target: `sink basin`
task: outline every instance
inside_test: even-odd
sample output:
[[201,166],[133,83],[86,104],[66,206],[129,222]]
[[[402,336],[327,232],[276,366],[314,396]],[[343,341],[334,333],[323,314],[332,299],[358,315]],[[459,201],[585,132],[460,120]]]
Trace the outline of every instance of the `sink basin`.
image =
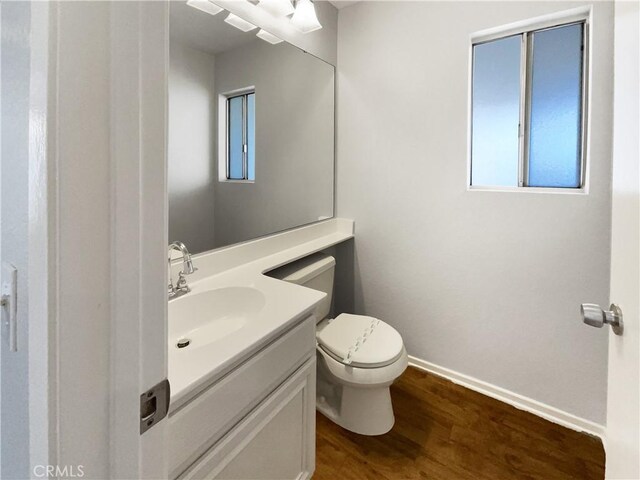
[[[185,296],[169,302],[168,311],[168,329],[169,349],[178,349],[186,351],[190,351],[221,340],[239,330],[253,320],[266,304],[264,293],[254,288],[248,287],[226,287]],[[179,342],[182,348],[178,347]]]

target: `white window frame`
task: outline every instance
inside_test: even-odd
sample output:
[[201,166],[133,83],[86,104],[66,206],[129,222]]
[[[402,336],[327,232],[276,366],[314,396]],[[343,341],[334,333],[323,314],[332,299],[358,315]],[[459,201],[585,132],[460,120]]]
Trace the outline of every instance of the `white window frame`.
[[[229,123],[228,100],[235,97],[251,94],[256,94],[255,85],[235,90],[218,95],[218,181],[226,183],[249,184],[254,184],[256,179],[252,180],[247,178],[241,179],[232,179],[228,177],[229,173]],[[243,176],[248,177],[247,167],[247,161],[246,157],[243,161]]]
[[[474,33],[470,36],[469,51],[468,113],[467,164],[467,172],[466,187],[467,191],[569,194],[588,194],[589,178],[589,156],[590,80],[591,74],[590,61],[591,25],[592,9],[587,6],[542,16]],[[530,111],[531,79],[525,77],[531,70],[532,53],[527,34],[538,31],[570,25],[583,22],[583,79],[582,83],[580,184],[578,188],[552,187],[538,187],[526,186],[527,158],[528,149],[525,142],[528,142],[529,128],[527,115]],[[513,36],[522,35],[521,65],[520,69],[521,82],[519,147],[519,171],[518,186],[492,186],[472,185],[471,171],[472,167],[473,89],[473,50],[475,45]]]

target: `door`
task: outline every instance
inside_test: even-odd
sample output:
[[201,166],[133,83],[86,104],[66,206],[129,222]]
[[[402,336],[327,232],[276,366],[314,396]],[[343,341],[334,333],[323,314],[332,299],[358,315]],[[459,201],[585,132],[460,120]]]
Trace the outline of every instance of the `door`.
[[[45,250],[50,253],[50,314],[43,317],[50,351],[46,362],[52,399],[48,415],[51,442],[48,462],[58,477],[111,478],[124,479],[167,478],[164,444],[166,421],[154,416],[154,425],[141,434],[141,394],[167,378],[167,296],[166,124],[168,49],[168,2],[40,2],[48,6],[48,45],[42,50],[50,70],[42,79],[47,82],[46,114],[48,190],[40,182],[36,184],[49,200],[48,223],[51,229]],[[29,336],[37,323],[29,321]],[[42,476],[41,466],[33,476]],[[148,407],[145,417],[154,411]]]
[[640,122],[639,71],[640,47],[640,3],[635,1],[615,1],[614,72],[614,114],[612,210],[611,302],[618,304],[623,312],[624,331],[621,336],[609,331],[609,349],[606,448],[606,479],[636,479],[640,478],[640,253],[640,181],[639,172],[640,154],[639,141]]

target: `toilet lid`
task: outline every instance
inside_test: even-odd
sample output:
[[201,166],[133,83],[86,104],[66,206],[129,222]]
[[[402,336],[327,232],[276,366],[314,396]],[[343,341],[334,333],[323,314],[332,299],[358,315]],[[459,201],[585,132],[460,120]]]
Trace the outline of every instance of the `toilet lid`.
[[380,320],[372,317],[348,314],[341,314],[335,319],[331,321],[317,333],[317,340],[320,347],[335,359],[347,365],[364,368],[372,368],[385,366],[393,363],[401,356],[403,349],[402,337],[394,328]]

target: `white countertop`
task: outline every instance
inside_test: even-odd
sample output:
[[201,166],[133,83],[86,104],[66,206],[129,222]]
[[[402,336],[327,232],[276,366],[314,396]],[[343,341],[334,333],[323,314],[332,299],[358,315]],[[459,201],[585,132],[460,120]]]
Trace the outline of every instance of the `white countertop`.
[[[189,282],[192,292],[173,301],[169,305],[206,291],[229,287],[250,287],[260,291],[265,297],[266,303],[251,323],[226,336],[221,340],[196,349],[178,349],[175,345],[169,344],[168,366],[171,389],[170,413],[175,411],[204,389],[303,319],[309,315],[326,294],[321,292],[268,277],[262,274],[280,266],[347,240],[353,237],[353,226],[346,228],[343,219],[334,219],[336,227],[330,230],[326,222],[321,229],[313,225],[299,230],[307,229],[302,238],[296,230],[279,235],[280,244],[288,248],[277,251],[272,238],[260,239],[241,246],[245,251],[255,248],[262,249],[265,253],[274,252],[221,272],[213,270],[211,275],[207,276],[206,266],[214,263],[217,257],[222,264],[230,259],[224,259],[225,250],[213,252],[200,261],[201,257],[194,257],[194,266],[201,269],[194,282]],[[295,235],[307,241],[295,244]],[[308,230],[315,229],[319,235],[313,236]],[[265,250],[265,242],[269,242],[269,248]],[[238,252],[233,250],[232,254],[238,257]],[[257,255],[246,255],[250,258]]]

